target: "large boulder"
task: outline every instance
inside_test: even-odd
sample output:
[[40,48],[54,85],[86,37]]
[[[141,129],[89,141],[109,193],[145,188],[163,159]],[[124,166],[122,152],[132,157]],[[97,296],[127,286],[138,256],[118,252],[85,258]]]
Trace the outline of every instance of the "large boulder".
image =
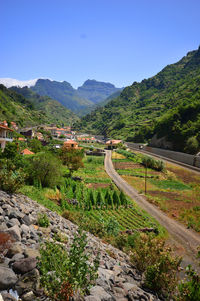
[[24,274],[34,269],[35,268],[36,268],[37,263],[37,259],[32,257],[27,257],[29,258],[25,258],[15,262],[12,267],[15,272],[17,273]]
[[18,279],[16,274],[9,268],[2,266],[0,266],[0,290],[5,290],[13,287],[17,281]]

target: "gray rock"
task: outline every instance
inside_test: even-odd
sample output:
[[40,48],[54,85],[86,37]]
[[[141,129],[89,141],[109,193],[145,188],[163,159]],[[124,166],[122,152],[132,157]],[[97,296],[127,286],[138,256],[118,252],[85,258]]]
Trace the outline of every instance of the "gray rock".
[[16,261],[18,261],[24,258],[24,255],[22,253],[18,253],[16,254],[11,258],[10,262],[12,263]]
[[95,297],[95,299],[98,295],[99,300],[102,301],[115,301],[116,299],[106,292],[102,287],[98,286],[93,286],[95,287],[91,288],[90,293],[91,297]]
[[5,231],[7,232],[5,233],[9,233],[16,241],[21,241],[21,236],[19,227],[16,225],[12,227]]
[[3,232],[7,230],[8,228],[5,222],[3,222],[5,221],[1,222],[0,227],[0,232]]
[[17,299],[15,297],[8,293],[3,292],[2,295],[4,301],[17,301]]
[[26,293],[21,296],[22,301],[31,301],[36,300],[36,298],[33,292],[31,291],[30,291]]
[[27,225],[23,224],[21,226],[22,233],[26,235],[30,232],[30,229]]
[[11,288],[12,288],[12,287],[17,281],[17,275],[10,269],[6,267],[0,266],[0,290],[5,290]]
[[31,224],[31,220],[29,216],[30,215],[24,215],[22,219],[21,220],[22,223],[28,226],[32,225]]
[[15,288],[20,296],[26,293],[26,292],[38,290],[40,285],[40,280],[39,271],[36,269],[33,270],[27,273],[20,277],[15,286]]
[[23,253],[23,248],[20,242],[17,242],[13,244],[9,249],[7,255],[10,259],[11,258],[16,254],[19,253]]
[[96,296],[87,296],[86,298],[85,296],[85,301],[101,301],[101,300],[98,296],[94,297]]
[[36,258],[28,257],[29,258],[25,258],[15,262],[12,267],[15,272],[17,273],[24,274],[36,268],[37,262]]

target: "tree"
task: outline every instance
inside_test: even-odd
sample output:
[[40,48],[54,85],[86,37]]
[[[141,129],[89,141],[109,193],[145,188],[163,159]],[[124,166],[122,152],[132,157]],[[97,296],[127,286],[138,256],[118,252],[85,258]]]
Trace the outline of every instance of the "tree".
[[17,144],[13,142],[8,142],[10,143],[6,143],[6,145],[3,154],[2,152],[2,157],[5,158],[10,159],[14,159],[19,155],[18,152],[18,148]]
[[41,151],[43,147],[41,141],[36,138],[32,139],[31,139],[28,144],[31,149],[34,153],[40,152]]
[[82,150],[69,148],[71,149],[69,149],[64,146],[63,146],[60,153],[60,157],[63,164],[69,169],[69,173],[70,177],[72,176],[73,172],[78,170],[79,168],[84,166],[82,161],[84,154]]
[[184,151],[188,153],[193,154],[197,153],[199,149],[199,144],[197,139],[194,135],[193,137],[189,137],[186,142],[186,147],[185,145]]
[[42,152],[32,157],[28,158],[27,170],[28,178],[29,182],[33,183],[36,182],[41,183],[42,187],[54,187],[59,183],[61,176],[61,163],[58,158],[50,153],[46,153]]

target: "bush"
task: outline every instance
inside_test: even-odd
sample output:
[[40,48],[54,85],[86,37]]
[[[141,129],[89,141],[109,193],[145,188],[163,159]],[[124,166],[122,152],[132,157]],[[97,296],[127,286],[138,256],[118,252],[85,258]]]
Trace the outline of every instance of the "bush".
[[[182,281],[179,285],[178,290],[179,288],[179,292],[177,298],[178,301],[193,301],[200,300],[200,274],[195,271],[191,266],[192,265],[188,265],[186,268],[186,272],[187,280]],[[199,250],[197,258],[200,258],[200,252]]]
[[42,185],[42,187],[54,187],[60,183],[62,174],[61,171],[61,163],[57,158],[57,157],[50,153],[46,153],[42,152],[32,157],[28,158],[27,172],[28,176],[28,182],[31,184],[38,183]]
[[41,276],[41,283],[45,289],[46,293],[51,297],[51,300],[58,300],[65,301],[70,300],[70,297],[72,297],[75,291],[79,289],[81,293],[88,293],[90,287],[94,284],[97,277],[97,272],[99,264],[99,256],[90,264],[88,264],[89,258],[91,254],[86,255],[85,250],[87,244],[86,235],[80,231],[75,236],[71,247],[68,254],[66,250],[63,245],[55,243],[49,242],[44,243],[41,247],[40,252],[41,256],[39,264],[39,268]]
[[135,246],[133,252],[131,256],[131,260],[136,266],[139,271],[144,272],[144,285],[148,288],[156,292],[167,299],[168,297],[172,296],[178,283],[177,273],[180,265],[181,259],[177,257],[173,258],[171,255],[171,249],[165,247],[165,241],[157,238],[150,235],[143,234],[135,240]]
[[154,158],[147,156],[143,156],[141,157],[142,161],[141,164],[148,168],[155,169],[153,170],[159,171],[163,171],[165,167],[164,164],[164,162],[160,160],[155,160]]
[[0,189],[12,193],[16,192],[17,190],[23,186],[26,176],[22,168],[17,169],[15,165],[13,164],[11,159],[5,159],[0,161]]
[[199,150],[199,143],[196,137],[197,136],[192,136],[194,137],[189,137],[186,142],[186,145],[184,149],[185,152],[191,154],[196,154]]
[[44,213],[45,214],[40,214],[39,213],[37,222],[40,227],[44,227],[47,228],[48,227],[50,223],[47,215]]

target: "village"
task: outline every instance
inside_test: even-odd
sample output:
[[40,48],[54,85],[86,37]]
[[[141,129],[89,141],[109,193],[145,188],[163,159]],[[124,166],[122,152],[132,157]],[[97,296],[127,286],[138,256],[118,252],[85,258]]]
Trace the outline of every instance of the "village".
[[[60,149],[63,144],[68,148],[73,149],[77,149],[83,146],[91,145],[95,145],[95,154],[99,155],[103,154],[102,149],[104,147],[111,150],[117,148],[118,145],[122,143],[122,140],[116,140],[106,139],[102,136],[92,136],[86,133],[79,133],[72,130],[70,126],[65,126],[60,128],[53,124],[49,125],[42,125],[31,127],[23,128],[19,128],[15,122],[0,121],[0,146],[3,152],[5,148],[7,143],[15,141],[17,143],[23,143],[24,146],[26,146],[28,141],[34,139],[40,141],[43,146],[49,145],[50,141],[54,141],[53,146],[56,149]],[[33,155],[34,153],[27,147],[20,151],[22,155]],[[94,150],[90,153],[93,154]]]

